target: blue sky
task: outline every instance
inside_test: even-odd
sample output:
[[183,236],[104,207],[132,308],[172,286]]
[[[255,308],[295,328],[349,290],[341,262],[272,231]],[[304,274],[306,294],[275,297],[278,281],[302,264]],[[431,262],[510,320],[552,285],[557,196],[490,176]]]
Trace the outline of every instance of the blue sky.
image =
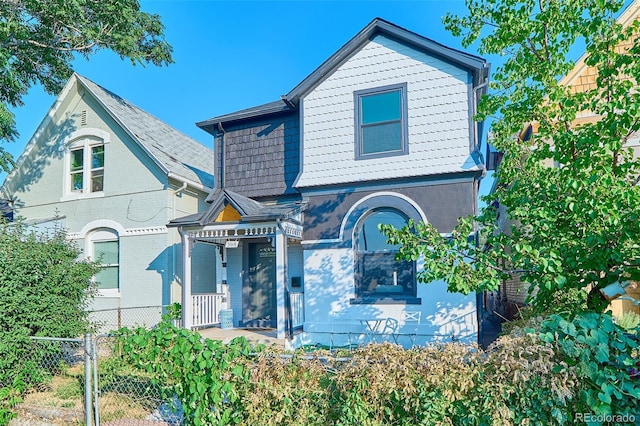
[[[142,11],[160,14],[166,29],[166,38],[173,46],[175,63],[167,67],[135,66],[107,51],[102,51],[88,60],[80,59],[73,64],[77,72],[119,95],[206,145],[211,146],[212,142],[208,134],[196,127],[194,123],[219,115],[277,100],[294,87],[325,60],[377,16],[407,29],[449,46],[462,49],[460,41],[444,30],[441,19],[447,12],[462,14],[466,12],[463,0],[379,1],[210,1],[142,0]],[[14,110],[20,139],[5,146],[17,159],[55,99],[55,95],[49,95],[36,85],[24,99],[25,106]]]

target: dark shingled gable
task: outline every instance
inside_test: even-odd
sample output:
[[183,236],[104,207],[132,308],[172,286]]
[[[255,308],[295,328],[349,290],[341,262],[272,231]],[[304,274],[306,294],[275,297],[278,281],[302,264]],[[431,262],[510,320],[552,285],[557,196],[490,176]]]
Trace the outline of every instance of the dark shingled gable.
[[[261,119],[234,123],[225,127],[224,140],[225,159],[224,176],[224,188],[257,199],[267,199],[287,195],[297,195],[298,191],[292,186],[299,172],[300,142],[298,112],[294,111],[265,117]],[[222,133],[217,131],[215,142],[216,153],[221,152],[223,146]],[[223,171],[219,161],[217,161],[216,176],[222,176]],[[207,201],[213,201],[210,196]]]

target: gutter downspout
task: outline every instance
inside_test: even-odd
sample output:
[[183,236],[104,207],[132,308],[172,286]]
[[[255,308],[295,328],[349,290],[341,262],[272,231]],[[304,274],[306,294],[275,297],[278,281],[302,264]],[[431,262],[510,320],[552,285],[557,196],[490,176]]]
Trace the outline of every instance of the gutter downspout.
[[[171,287],[173,282],[177,281],[176,276],[177,278],[176,268],[177,270],[177,255],[178,245],[172,243],[172,266],[171,273],[172,277],[167,277],[167,282],[169,282],[169,288],[167,289],[168,297],[165,297],[169,303],[172,303],[172,291]],[[172,201],[172,215],[171,220],[176,219],[176,202],[175,197],[180,193],[186,189],[188,185],[186,181],[177,190],[172,190],[173,194]]]
[[221,122],[217,123],[217,127],[221,135],[220,136],[220,178],[219,176],[220,184],[220,189],[224,189],[225,187],[226,164],[225,159],[225,136],[226,132],[223,127]]
[[[480,158],[482,158],[479,145],[479,127],[478,123],[475,119],[475,115],[477,114],[477,107],[479,100],[478,91],[488,86],[489,82],[488,75],[484,77],[484,70],[489,71],[485,63],[482,74],[484,81],[478,85],[472,88],[473,96],[474,136],[474,150],[480,154]],[[484,300],[482,292],[476,292],[476,316],[478,327],[478,343],[481,344],[483,340],[484,331],[482,327],[482,322],[484,314]],[[477,199],[479,192],[480,178],[473,187],[473,196],[475,201],[473,205],[473,214],[475,217],[478,213],[478,204]],[[479,229],[474,229],[474,237],[476,246],[480,245],[479,233]],[[482,166],[482,177],[486,176],[486,167],[484,163]]]

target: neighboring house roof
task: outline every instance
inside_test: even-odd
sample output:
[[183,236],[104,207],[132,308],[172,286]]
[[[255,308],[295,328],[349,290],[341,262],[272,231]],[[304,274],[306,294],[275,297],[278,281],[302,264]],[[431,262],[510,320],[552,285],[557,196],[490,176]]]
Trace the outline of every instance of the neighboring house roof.
[[289,218],[305,208],[305,204],[301,202],[296,202],[273,204],[267,204],[259,202],[229,190],[224,189],[219,192],[217,197],[208,210],[203,212],[175,219],[170,222],[167,226],[204,226],[208,224],[214,223],[219,213],[224,209],[226,205],[231,205],[240,216],[242,222],[251,222],[272,220]]
[[[587,66],[586,61],[588,55],[586,51],[578,60],[575,64],[572,70],[559,80],[560,85],[574,86],[577,91],[595,88],[595,80],[597,76],[597,70],[593,67]],[[640,1],[635,0],[625,8],[617,19],[617,22],[626,28],[640,17]],[[621,48],[632,41],[628,41],[625,43],[620,43]]]
[[[132,139],[167,176],[207,192],[212,190],[214,183],[214,154],[213,150],[205,146],[131,103],[125,99],[84,77],[74,73],[41,123],[18,160],[14,170],[19,168],[38,140],[40,135],[62,105],[62,101],[69,93],[76,83],[81,87],[99,103],[109,115]],[[6,179],[11,179],[12,171]]]
[[74,77],[94,96],[112,117],[147,153],[154,162],[166,173],[171,177],[197,185],[202,185],[207,191],[213,187],[214,159],[213,150],[210,149],[112,92],[82,76],[74,73]]
[[[295,110],[301,98],[311,91],[368,42],[378,35],[383,35],[394,39],[411,46],[416,49],[422,51],[473,72],[474,80],[474,85],[478,86],[485,82],[488,77],[489,66],[483,58],[445,46],[441,44],[391,23],[380,18],[376,18],[287,94],[282,96],[281,100],[213,118],[196,123],[197,126],[212,134],[216,125],[275,113]],[[487,89],[485,85],[482,89],[485,93]]]

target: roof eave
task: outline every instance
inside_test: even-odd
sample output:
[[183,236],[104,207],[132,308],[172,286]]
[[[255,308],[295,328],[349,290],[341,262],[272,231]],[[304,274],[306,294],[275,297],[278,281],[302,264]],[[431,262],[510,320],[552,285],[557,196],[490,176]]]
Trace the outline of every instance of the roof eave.
[[172,172],[168,172],[168,178],[173,179],[180,182],[199,190],[209,193],[214,189],[201,183],[184,177],[180,175],[176,174]]
[[238,112],[215,117],[200,122],[196,122],[196,126],[213,135],[219,128],[220,124],[224,124],[242,121],[248,119],[253,119],[259,117],[291,112],[295,110],[286,102],[283,99],[281,104],[275,104],[279,101],[274,101],[272,106],[247,110],[238,111]]
[[363,45],[379,34],[385,35],[449,61],[466,69],[473,70],[477,77],[477,81],[482,82],[484,73],[488,75],[486,59],[475,56],[446,46],[381,19],[377,18],[344,45],[286,95],[283,99],[297,106],[300,99],[335,69],[342,64],[349,58]]

